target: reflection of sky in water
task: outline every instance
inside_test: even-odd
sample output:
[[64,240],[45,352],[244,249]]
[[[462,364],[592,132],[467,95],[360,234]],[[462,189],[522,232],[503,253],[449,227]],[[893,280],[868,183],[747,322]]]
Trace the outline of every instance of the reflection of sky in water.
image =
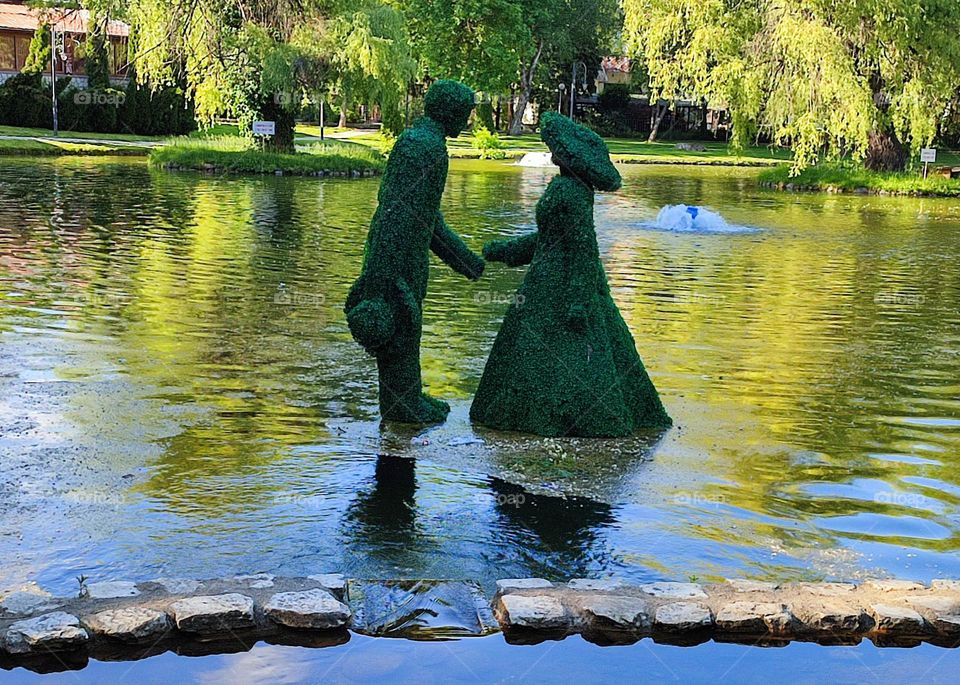
[[[339,309],[359,264],[377,183],[280,178],[228,179],[150,172],[140,163],[61,160],[36,164],[13,160],[0,163],[0,301],[0,559],[0,586],[38,576],[57,590],[70,590],[81,572],[93,578],[215,575],[262,571],[291,574],[341,570],[358,575],[494,578],[516,576],[620,575],[638,579],[730,576],[846,578],[884,572],[916,578],[957,575],[960,394],[960,247],[951,234],[959,209],[949,201],[783,194],[754,190],[754,170],[624,167],[624,190],[597,196],[598,238],[613,292],[677,426],[663,437],[597,444],[517,439],[471,430],[465,415],[492,339],[523,271],[491,264],[482,282],[472,285],[435,263],[426,307],[423,374],[430,389],[454,404],[449,425],[425,432],[379,429],[374,366],[350,340]],[[454,162],[443,207],[449,223],[475,247],[492,238],[532,230],[533,209],[553,172],[494,163]],[[684,202],[714,207],[732,224],[764,227],[759,233],[727,235],[687,234],[637,229],[664,205]],[[416,456],[416,464],[377,454]]]
[[444,683],[474,685],[479,682],[574,682],[589,685],[633,680],[638,672],[652,682],[677,682],[693,684],[791,682],[874,682],[880,674],[897,682],[953,683],[960,660],[960,651],[924,644],[912,649],[878,648],[866,640],[856,647],[826,647],[812,643],[794,643],[779,649],[709,642],[693,648],[656,644],[648,639],[634,646],[601,647],[575,636],[533,645],[508,645],[501,635],[444,642],[421,642],[393,639],[376,639],[353,635],[347,644],[319,649],[311,649],[259,643],[244,653],[183,658],[170,653],[130,663],[92,662],[81,672],[42,676],[20,669],[4,675],[5,681],[17,685],[40,683],[115,682],[120,679],[145,685],[166,685],[174,672],[178,681],[205,685],[263,683],[286,685],[328,683],[348,685],[385,682],[400,685],[434,682],[440,672]]

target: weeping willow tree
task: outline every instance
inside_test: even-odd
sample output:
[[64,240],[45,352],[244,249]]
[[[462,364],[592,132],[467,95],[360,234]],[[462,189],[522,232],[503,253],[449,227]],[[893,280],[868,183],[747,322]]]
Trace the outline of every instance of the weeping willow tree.
[[380,107],[384,126],[396,133],[403,127],[403,99],[409,82],[416,73],[416,62],[411,54],[404,16],[399,11],[387,5],[372,0],[358,4],[352,4],[328,18],[318,18],[294,32],[293,42],[303,58],[310,60],[314,67],[307,71],[313,74],[323,74],[323,84],[318,89],[340,101],[340,127],[345,125],[350,102],[376,103]]
[[296,52],[288,42],[296,26],[303,21],[305,14],[322,11],[323,6],[307,1],[287,0],[130,0],[128,14],[132,26],[131,55],[138,80],[155,88],[182,82],[195,102],[197,117],[203,123],[209,123],[217,116],[232,116],[238,119],[242,130],[249,131],[253,120],[266,119],[276,121],[276,134],[270,143],[279,150],[293,150],[294,100],[286,96],[295,86]]
[[834,158],[848,154],[876,171],[904,169],[908,150],[931,143],[960,76],[960,4],[952,0],[661,0],[624,0],[626,44],[646,64],[653,96],[668,99],[706,97],[713,105],[727,107],[733,119],[733,144],[743,147],[759,133],[793,147],[795,172],[815,162],[823,155]]
[[155,86],[183,80],[195,101],[198,119],[208,124],[215,116],[234,116],[247,132],[255,119],[274,120],[277,132],[271,144],[283,150],[293,150],[294,117],[308,92],[339,90],[344,100],[350,93],[379,102],[385,111],[396,111],[413,68],[401,14],[389,6],[370,0],[360,5],[346,0],[131,0],[128,14],[133,30],[133,59],[138,79]]

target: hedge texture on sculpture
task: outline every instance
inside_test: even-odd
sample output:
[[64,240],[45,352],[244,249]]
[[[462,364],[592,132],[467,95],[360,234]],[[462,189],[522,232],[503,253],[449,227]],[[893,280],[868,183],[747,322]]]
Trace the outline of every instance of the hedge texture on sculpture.
[[445,137],[458,135],[466,125],[475,101],[473,91],[458,82],[441,80],[431,86],[425,98],[425,115],[399,137],[390,155],[378,195],[378,205],[367,238],[361,275],[351,288],[345,307],[349,328],[355,340],[378,361],[380,415],[386,420],[423,424],[443,421],[450,409],[446,403],[422,393],[420,354],[423,300],[426,294],[431,251],[453,270],[473,280],[481,276],[485,264],[446,224],[439,208],[448,170],[448,156]]
[[472,420],[493,428],[550,436],[623,437],[641,429],[662,429],[672,424],[640,359],[630,332],[612,298],[600,258],[593,217],[594,190],[613,191],[620,187],[621,179],[602,140],[591,131],[551,111],[541,118],[541,134],[562,173],[552,180],[536,208],[537,232],[507,241],[493,241],[484,247],[485,258],[512,266],[531,265],[508,311],[488,360],[470,412]]

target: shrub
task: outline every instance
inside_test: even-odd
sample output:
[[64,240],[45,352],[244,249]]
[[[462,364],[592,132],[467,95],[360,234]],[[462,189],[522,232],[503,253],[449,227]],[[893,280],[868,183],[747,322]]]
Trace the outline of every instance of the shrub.
[[587,113],[582,123],[602,137],[616,137],[625,138],[638,136],[628,118],[626,110],[607,113],[602,113],[598,111],[591,111]]
[[376,148],[382,156],[383,155],[388,156],[392,150],[396,142],[397,138],[393,133],[385,129],[381,129],[376,145]]
[[499,138],[498,134],[492,132],[484,126],[479,126],[473,131],[472,142],[472,147],[480,151],[480,159],[504,159],[506,155],[504,142]]
[[598,97],[597,106],[601,113],[608,114],[622,111],[628,107],[631,99],[629,86],[625,84],[606,84],[603,90]]
[[16,126],[48,128],[52,126],[52,112],[49,86],[43,84],[42,74],[21,72],[0,85],[0,123]]

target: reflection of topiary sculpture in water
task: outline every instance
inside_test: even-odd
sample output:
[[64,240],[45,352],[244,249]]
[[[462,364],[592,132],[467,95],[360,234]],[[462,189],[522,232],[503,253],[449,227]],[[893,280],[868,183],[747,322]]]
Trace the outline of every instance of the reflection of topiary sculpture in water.
[[541,133],[562,173],[552,180],[536,208],[538,232],[512,240],[490,242],[483,250],[487,260],[530,267],[496,339],[471,409],[472,419],[493,428],[553,436],[615,437],[628,435],[641,428],[660,429],[672,424],[637,352],[634,341],[613,300],[599,256],[593,218],[594,189],[610,191],[620,188],[621,180],[600,137],[557,113],[547,112],[541,118]]
[[425,97],[425,115],[399,137],[390,154],[379,192],[379,204],[372,221],[366,244],[362,272],[349,293],[345,308],[348,324],[354,338],[377,360],[380,385],[379,398],[382,418],[409,423],[433,423],[443,421],[450,409],[447,404],[422,393],[419,351],[422,320],[422,305],[426,292],[431,250],[450,267],[471,279],[479,279],[485,265],[446,224],[439,208],[448,168],[448,159],[445,136],[457,136],[465,126],[474,104],[474,93],[461,83],[441,80],[432,85]]

